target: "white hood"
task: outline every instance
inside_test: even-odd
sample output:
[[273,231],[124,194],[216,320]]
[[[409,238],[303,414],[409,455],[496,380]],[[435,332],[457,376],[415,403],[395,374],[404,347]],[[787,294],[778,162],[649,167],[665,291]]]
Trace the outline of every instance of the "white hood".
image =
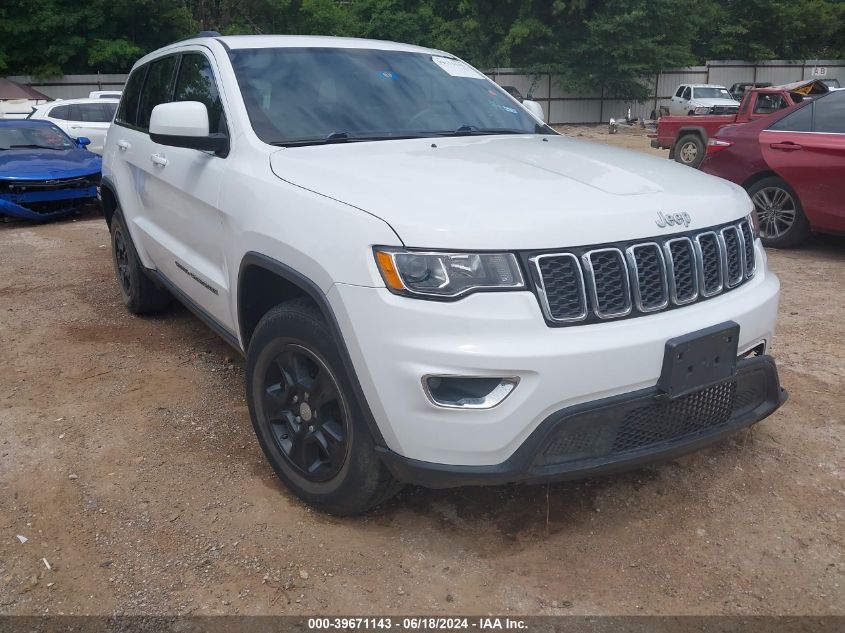
[[712,107],[714,106],[723,107],[727,106],[732,107],[739,107],[740,103],[732,99],[718,98],[694,98],[692,102],[701,106],[707,106]]
[[[560,136],[498,136],[423,139],[337,144],[283,149],[270,156],[272,171],[283,180],[369,212],[387,221],[407,246],[458,249],[543,249],[635,239],[710,226],[739,218],[750,209],[746,193],[735,185],[665,159]],[[658,214],[688,213],[692,220],[689,226],[658,227]]]

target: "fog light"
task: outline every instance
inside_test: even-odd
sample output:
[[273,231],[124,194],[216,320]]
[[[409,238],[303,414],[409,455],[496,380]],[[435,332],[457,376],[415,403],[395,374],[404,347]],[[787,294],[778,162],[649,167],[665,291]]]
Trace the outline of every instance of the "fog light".
[[519,382],[519,377],[475,377],[444,375],[428,375],[423,377],[422,383],[425,394],[432,403],[438,407],[466,409],[489,409],[497,406],[511,394]]

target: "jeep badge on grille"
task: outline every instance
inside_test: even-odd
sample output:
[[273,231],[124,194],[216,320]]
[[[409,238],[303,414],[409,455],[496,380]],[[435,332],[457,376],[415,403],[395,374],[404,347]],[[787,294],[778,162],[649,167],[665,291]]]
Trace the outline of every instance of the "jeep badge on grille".
[[691,216],[687,213],[671,213],[665,214],[661,212],[658,212],[658,218],[656,221],[657,226],[664,228],[668,226],[681,226],[688,227],[691,222]]

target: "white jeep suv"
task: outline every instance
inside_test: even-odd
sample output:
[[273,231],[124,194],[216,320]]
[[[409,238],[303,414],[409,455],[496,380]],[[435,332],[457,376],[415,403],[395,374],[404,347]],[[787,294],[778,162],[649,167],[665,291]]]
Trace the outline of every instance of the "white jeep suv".
[[747,194],[738,186],[654,157],[560,136],[480,72],[445,52],[388,42],[314,37],[206,35],[160,49],[137,62],[129,78],[105,147],[102,195],[120,289],[130,312],[145,313],[163,308],[175,296],[246,356],[246,387],[250,414],[260,445],[279,477],[302,499],[331,514],[358,513],[393,495],[404,482],[433,487],[558,480],[618,470],[692,451],[756,422],[775,411],[785,399],[769,349],[778,307],[779,281],[767,268]]

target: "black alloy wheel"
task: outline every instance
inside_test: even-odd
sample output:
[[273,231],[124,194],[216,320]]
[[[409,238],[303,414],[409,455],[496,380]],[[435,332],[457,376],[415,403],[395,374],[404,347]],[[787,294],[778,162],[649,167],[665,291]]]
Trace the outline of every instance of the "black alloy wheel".
[[128,295],[131,290],[131,271],[129,261],[129,256],[127,250],[126,242],[121,229],[117,228],[114,233],[113,240],[114,255],[116,270],[118,281],[124,293]]
[[310,350],[295,343],[286,343],[267,367],[264,376],[263,407],[276,446],[292,468],[309,481],[322,482],[333,478],[339,473],[347,457],[349,432],[348,409],[336,380],[324,362]]

